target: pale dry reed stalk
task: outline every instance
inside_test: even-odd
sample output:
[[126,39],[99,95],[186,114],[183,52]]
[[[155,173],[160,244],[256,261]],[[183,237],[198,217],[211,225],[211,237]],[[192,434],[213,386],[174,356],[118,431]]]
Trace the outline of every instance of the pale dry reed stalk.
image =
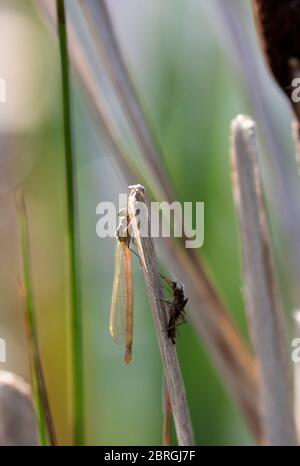
[[297,445],[297,439],[294,420],[293,407],[291,370],[286,337],[284,318],[280,296],[273,263],[270,238],[266,215],[258,162],[255,128],[255,123],[248,117],[240,115],[232,122],[232,151],[233,185],[241,233],[245,282],[245,291],[249,324],[253,340],[253,345],[258,360],[262,383],[260,396],[262,417],[266,436],[266,441],[272,445]]
[[[142,236],[137,222],[136,213],[140,208],[141,204],[145,204],[144,188],[140,185],[130,186],[130,192],[128,200],[128,212],[131,225],[134,233],[133,237],[138,251],[147,291],[150,303],[163,365],[166,383],[170,398],[177,437],[178,444],[182,446],[190,446],[195,444],[194,436],[191,422],[189,410],[186,398],[184,384],[177,355],[176,346],[170,339],[166,330],[168,325],[166,306],[162,289],[161,279],[155,250],[153,240],[150,234],[146,236]],[[148,218],[148,233],[151,231],[150,216]]]

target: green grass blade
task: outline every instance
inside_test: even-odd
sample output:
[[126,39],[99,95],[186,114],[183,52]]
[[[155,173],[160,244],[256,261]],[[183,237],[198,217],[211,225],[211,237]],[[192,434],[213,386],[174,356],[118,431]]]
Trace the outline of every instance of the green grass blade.
[[61,65],[62,81],[63,114],[65,155],[66,182],[67,190],[67,217],[69,241],[70,264],[71,284],[71,321],[72,355],[73,385],[73,396],[74,404],[73,408],[74,424],[74,444],[79,445],[84,445],[84,393],[83,370],[82,322],[80,300],[80,289],[78,275],[77,257],[78,245],[75,220],[76,216],[76,193],[74,183],[74,172],[75,158],[73,150],[72,137],[71,105],[70,98],[70,83],[68,53],[66,20],[64,0],[56,0]]
[[20,285],[24,306],[26,330],[27,336],[29,355],[33,392],[37,413],[40,441],[42,445],[56,445],[56,439],[47,391],[39,348],[35,305],[34,300],[30,247],[28,224],[24,200],[21,193],[18,193],[16,197],[16,205],[18,217],[23,273],[23,278]]

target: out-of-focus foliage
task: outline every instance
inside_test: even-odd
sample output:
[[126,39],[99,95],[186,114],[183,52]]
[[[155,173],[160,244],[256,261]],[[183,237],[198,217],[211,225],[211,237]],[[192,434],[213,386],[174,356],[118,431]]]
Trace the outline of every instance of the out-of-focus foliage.
[[[240,255],[231,191],[228,135],[230,122],[237,113],[247,110],[249,102],[231,68],[231,64],[212,27],[208,1],[150,0],[142,2],[136,0],[114,1],[110,4],[117,31],[142,98],[148,109],[163,150],[164,156],[181,201],[205,201],[205,244],[201,251],[216,285],[222,294],[243,334],[247,338],[241,291]],[[79,215],[81,274],[84,318],[85,378],[87,444],[160,444],[162,428],[162,380],[161,363],[142,277],[135,263],[135,321],[134,358],[131,367],[124,366],[122,348],[115,347],[108,332],[109,313],[113,275],[114,239],[99,239],[96,235],[96,205],[102,200],[117,201],[119,192],[126,192],[126,184],[105,148],[74,79],[72,98],[74,133],[77,161],[76,179],[79,196]],[[66,253],[66,216],[59,63],[57,43],[26,0],[0,2],[0,13],[8,10],[12,21],[33,21],[34,27],[23,40],[23,29],[10,33],[17,37],[9,62],[17,69],[19,63],[26,67],[26,83],[17,80],[18,89],[36,82],[38,72],[38,93],[27,112],[39,109],[38,122],[29,128],[0,128],[8,142],[1,147],[1,167],[12,171],[24,189],[30,224],[34,281],[40,340],[53,411],[60,442],[70,443],[71,385],[68,322],[68,263]],[[239,414],[225,391],[208,355],[190,324],[181,327],[178,347],[197,443],[202,444],[236,444],[251,443],[251,439]],[[4,335],[7,341],[8,362],[3,366],[28,377],[27,362],[21,304],[18,296],[19,254],[13,198],[14,183],[1,197],[0,336]],[[26,162],[26,172],[9,163],[18,155]],[[26,40],[32,55],[22,62],[22,43]],[[44,77],[40,70],[47,66],[49,75]],[[67,11],[75,15],[71,0]],[[42,39],[36,43],[36,29]],[[244,13],[253,21],[247,8]],[[8,81],[8,100],[11,85]],[[41,110],[40,101],[46,106]]]

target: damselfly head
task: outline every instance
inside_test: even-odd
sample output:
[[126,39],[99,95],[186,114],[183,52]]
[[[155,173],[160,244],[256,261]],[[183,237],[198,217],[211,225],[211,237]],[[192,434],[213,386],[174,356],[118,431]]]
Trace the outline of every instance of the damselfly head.
[[140,184],[135,184],[137,185],[132,185],[128,187],[130,191],[130,195],[129,196],[130,198],[134,198],[135,200],[140,202],[144,202],[144,198],[145,188]]
[[135,185],[131,185],[127,187],[132,191],[133,191],[133,190],[137,192],[138,191],[144,193],[145,191],[144,185],[143,187],[141,184],[137,184]]

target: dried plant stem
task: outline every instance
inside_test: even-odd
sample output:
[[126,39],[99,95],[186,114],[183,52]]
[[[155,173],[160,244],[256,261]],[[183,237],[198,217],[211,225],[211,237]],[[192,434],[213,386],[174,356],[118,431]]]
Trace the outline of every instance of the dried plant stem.
[[154,171],[155,176],[167,192],[167,198],[175,199],[176,197],[169,184],[164,184],[164,175],[166,168],[163,164],[163,158],[160,156],[161,152],[157,140],[154,136],[153,130],[150,129],[149,122],[146,118],[144,109],[142,107],[137,93],[114,32],[113,26],[105,0],[85,0],[80,2],[81,6],[84,11],[94,37],[95,44],[104,60],[111,78],[127,116],[133,132],[140,147],[142,152],[145,154],[145,158],[149,163]]
[[24,304],[26,329],[32,378],[33,389],[35,394],[39,424],[39,429],[41,437],[41,442],[46,446],[49,437],[50,445],[56,445],[56,436],[50,406],[44,374],[39,348],[35,306],[33,292],[32,275],[30,246],[28,224],[25,205],[22,195],[19,192],[16,197],[16,204],[18,215],[20,234],[22,259],[23,265],[23,279],[21,283],[21,291]]
[[30,386],[24,380],[12,373],[4,371],[0,371],[0,446],[39,446],[35,412],[33,405]]
[[75,155],[73,151],[70,86],[67,31],[64,0],[56,0],[58,31],[60,50],[62,81],[63,115],[64,131],[65,155],[66,178],[67,192],[67,214],[69,245],[70,264],[71,314],[72,361],[73,381],[73,401],[74,431],[74,441],[76,445],[84,445],[84,383],[82,321],[80,299],[80,283],[78,277],[79,270],[77,262],[77,255],[79,250],[78,243],[78,234],[76,231],[76,189],[74,183],[74,175]]
[[[216,288],[207,273],[199,255],[192,249],[187,250],[179,243],[167,237],[165,243],[166,262],[176,276],[184,282],[188,280],[191,284],[188,291],[190,298],[190,310],[193,322],[197,331],[210,353],[234,399],[241,410],[255,438],[261,440],[260,413],[258,407],[258,377],[254,358],[238,332],[225,305]],[[74,29],[70,23],[69,28],[69,53],[74,69],[85,94],[97,127],[102,130],[101,136],[119,165],[120,169],[130,183],[139,179],[144,183],[152,194],[152,199],[158,200],[162,199],[171,201],[164,187],[171,183],[164,173],[164,182],[157,179],[150,163],[145,171],[134,165],[117,135],[116,130],[105,105],[95,75]],[[41,0],[39,5],[46,16],[53,23],[49,1]],[[161,174],[165,170],[161,166]],[[142,158],[146,155],[142,152]]]
[[[194,436],[180,368],[177,356],[176,347],[167,336],[167,316],[158,265],[155,251],[153,241],[150,235],[146,236],[141,236],[137,223],[136,214],[137,209],[145,202],[143,188],[139,185],[131,187],[128,203],[128,210],[130,219],[134,233],[134,238],[140,258],[147,291],[150,303],[163,364],[166,382],[170,397],[178,442],[182,446],[194,445]],[[150,232],[150,222],[148,225],[148,232]]]
[[189,297],[189,315],[201,339],[217,367],[227,388],[243,414],[248,425],[256,440],[261,444],[263,436],[259,403],[259,394],[260,376],[257,370],[256,361],[245,344],[230,317],[227,310],[213,285],[199,267],[197,258],[192,256],[175,241],[166,237],[165,252],[168,258],[168,265],[175,276],[186,284],[187,293]]
[[279,294],[272,262],[271,249],[257,158],[257,152],[254,122],[249,117],[239,116],[232,123],[232,145],[233,179],[243,247],[247,307],[254,345],[261,371],[262,383],[261,403],[265,430],[268,442],[272,445],[297,445],[297,439],[293,414],[292,393],[290,367],[286,341],[284,323]]
[[162,441],[163,446],[170,446],[171,444],[171,435],[172,413],[172,409],[170,397],[165,377],[164,375],[163,382],[163,414],[164,418],[163,433],[163,443]]
[[[101,139],[109,148],[116,159],[117,159],[123,174],[130,181],[135,179],[139,176],[139,172],[135,167],[121,142],[118,137],[116,128],[109,114],[107,106],[106,106],[98,85],[97,80],[90,63],[87,59],[85,52],[73,27],[72,23],[68,23],[68,39],[69,55],[71,63],[83,92],[86,98],[97,128],[101,130]],[[47,0],[40,0],[39,6],[41,10],[46,17],[51,26],[52,32],[56,32],[55,23],[51,9],[51,3]]]

